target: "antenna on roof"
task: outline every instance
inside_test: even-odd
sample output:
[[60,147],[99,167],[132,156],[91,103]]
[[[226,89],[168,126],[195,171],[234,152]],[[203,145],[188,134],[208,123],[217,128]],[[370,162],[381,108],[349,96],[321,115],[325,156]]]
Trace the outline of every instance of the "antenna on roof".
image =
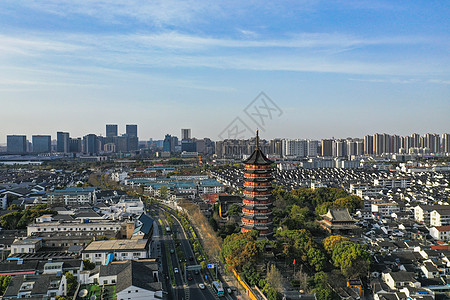
[[256,132],[256,150],[259,150],[259,129],[257,129]]

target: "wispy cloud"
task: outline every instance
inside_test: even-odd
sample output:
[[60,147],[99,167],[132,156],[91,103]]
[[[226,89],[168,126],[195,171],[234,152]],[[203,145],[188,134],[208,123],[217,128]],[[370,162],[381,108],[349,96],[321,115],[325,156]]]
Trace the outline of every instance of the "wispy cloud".
[[203,67],[225,69],[296,71],[365,74],[385,74],[390,75],[423,74],[448,71],[439,66],[441,70],[435,70],[433,66],[421,63],[421,58],[414,62],[385,62],[373,56],[372,61],[359,60],[349,55],[341,55],[342,52],[354,51],[360,47],[385,46],[407,46],[434,42],[432,38],[406,36],[374,38],[364,38],[342,34],[316,33],[300,33],[274,39],[249,38],[238,39],[192,35],[171,31],[151,34],[116,34],[98,36],[89,34],[32,34],[33,38],[16,36],[0,35],[0,62],[5,66],[11,65],[12,58],[20,61],[28,56],[32,56],[33,64],[43,64],[57,68],[63,65],[93,65],[98,67],[115,65],[118,69],[134,67],[189,67]]

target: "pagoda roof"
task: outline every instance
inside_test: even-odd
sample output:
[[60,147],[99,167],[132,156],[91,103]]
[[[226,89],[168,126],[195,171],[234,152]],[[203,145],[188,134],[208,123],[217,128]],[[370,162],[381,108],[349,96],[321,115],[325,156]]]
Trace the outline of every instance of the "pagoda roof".
[[249,158],[244,161],[245,164],[260,165],[269,165],[273,163],[273,161],[269,160],[260,149],[259,144],[259,130],[257,130],[256,133],[256,148],[250,156]]
[[272,161],[266,157],[262,151],[258,148],[254,150],[254,151],[249,158],[244,161],[245,164],[260,165],[269,165],[273,163],[273,161]]

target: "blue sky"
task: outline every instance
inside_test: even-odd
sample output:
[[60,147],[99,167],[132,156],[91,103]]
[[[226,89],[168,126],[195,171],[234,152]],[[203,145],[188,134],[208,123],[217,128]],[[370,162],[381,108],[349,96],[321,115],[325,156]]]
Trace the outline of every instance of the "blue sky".
[[2,0],[0,5],[0,142],[4,142],[7,134],[50,134],[55,138],[58,130],[68,131],[75,137],[91,133],[104,134],[105,123],[119,124],[119,131],[124,132],[126,123],[138,123],[140,138],[162,139],[165,133],[180,135],[180,128],[191,128],[194,136],[216,138],[235,118],[240,117],[252,131],[257,125],[245,117],[244,109],[263,90],[282,111],[281,115],[266,122],[263,137],[320,138],[358,136],[380,132],[403,134],[450,131],[450,3],[446,1],[359,1],[355,0],[241,1],[143,1],[121,0],[82,1],[60,0],[37,1],[19,0]]

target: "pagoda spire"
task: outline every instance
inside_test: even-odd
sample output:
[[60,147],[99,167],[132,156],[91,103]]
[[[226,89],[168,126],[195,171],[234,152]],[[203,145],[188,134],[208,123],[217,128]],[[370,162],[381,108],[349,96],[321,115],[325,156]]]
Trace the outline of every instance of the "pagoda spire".
[[259,150],[259,129],[257,129],[256,132],[256,150]]

